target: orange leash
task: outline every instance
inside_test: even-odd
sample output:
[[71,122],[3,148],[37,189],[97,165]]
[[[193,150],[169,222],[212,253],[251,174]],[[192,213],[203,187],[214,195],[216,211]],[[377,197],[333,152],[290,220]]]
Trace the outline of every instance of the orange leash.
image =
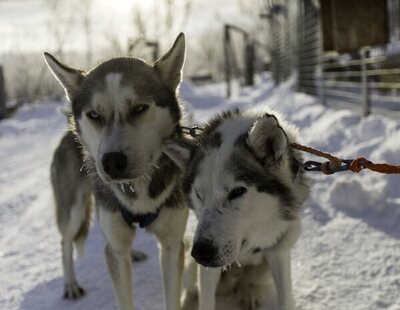
[[350,165],[350,170],[354,173],[358,173],[363,169],[368,169],[377,172],[387,174],[400,174],[400,166],[397,166],[383,163],[377,164],[370,161],[362,157],[361,157],[354,159]]
[[309,161],[303,164],[303,168],[307,171],[319,171],[325,174],[332,174],[336,172],[345,171],[350,171],[354,173],[359,173],[361,170],[366,169],[380,173],[389,174],[400,174],[400,166],[392,165],[384,163],[380,163],[376,164],[362,157],[354,159],[346,160],[341,159],[329,153],[321,151],[317,149],[299,144],[295,143],[291,143],[291,147],[297,150],[315,155],[321,157],[325,158],[329,160],[328,162],[321,163],[313,161]]

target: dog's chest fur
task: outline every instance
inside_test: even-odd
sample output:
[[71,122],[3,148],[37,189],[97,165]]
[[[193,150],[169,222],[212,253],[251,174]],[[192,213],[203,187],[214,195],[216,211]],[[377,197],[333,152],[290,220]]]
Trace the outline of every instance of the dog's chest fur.
[[111,211],[116,211],[122,207],[135,214],[155,213],[160,207],[177,207],[183,200],[183,196],[181,186],[179,180],[179,172],[175,165],[165,156],[161,156],[157,169],[147,176],[140,177],[128,184],[105,184],[96,173],[93,173],[95,182],[95,194],[97,201],[101,207],[108,209]]

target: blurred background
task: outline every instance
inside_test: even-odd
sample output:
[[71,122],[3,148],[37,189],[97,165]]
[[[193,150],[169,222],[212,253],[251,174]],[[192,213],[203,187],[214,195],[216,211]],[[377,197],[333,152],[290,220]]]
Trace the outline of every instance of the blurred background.
[[61,95],[59,87],[55,87],[55,82],[45,67],[42,55],[44,51],[49,51],[67,63],[87,70],[107,57],[132,55],[152,61],[166,51],[180,32],[186,32],[188,44],[188,58],[185,75],[215,80],[221,79],[223,75],[223,23],[232,23],[243,28],[263,42],[267,39],[264,22],[257,15],[262,11],[263,1],[253,0],[112,0],[0,0],[0,63],[3,67],[8,100],[30,101],[45,96]]
[[398,111],[400,104],[398,97],[400,86],[400,19],[399,0],[200,0],[0,0],[0,116],[5,116],[24,102],[34,102],[45,97],[60,97],[62,92],[46,68],[42,56],[43,51],[48,51],[67,63],[87,70],[103,60],[113,56],[134,55],[152,61],[158,58],[171,44],[179,32],[183,31],[187,34],[188,48],[185,78],[197,83],[225,81],[228,97],[231,92],[231,80],[243,85],[253,85],[254,76],[263,71],[270,70],[277,85],[295,73],[297,90],[318,96],[323,103],[337,106],[342,105],[359,109],[365,114],[375,111],[385,112]]

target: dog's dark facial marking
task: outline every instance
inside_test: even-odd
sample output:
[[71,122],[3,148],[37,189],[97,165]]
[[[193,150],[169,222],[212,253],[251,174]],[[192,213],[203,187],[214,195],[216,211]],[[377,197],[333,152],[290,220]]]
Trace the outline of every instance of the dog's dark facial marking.
[[199,171],[199,167],[205,156],[203,151],[201,149],[197,148],[192,153],[191,159],[187,171],[183,180],[183,189],[186,194],[188,194],[191,190],[196,177],[198,175]]
[[146,112],[150,107],[150,105],[148,104],[136,104],[129,109],[129,113],[127,115],[127,122],[134,126],[136,123],[138,119],[139,119],[146,114]]
[[175,165],[172,161],[167,155],[163,154],[159,160],[160,166],[159,164],[159,169],[155,170],[151,177],[152,178],[148,189],[148,193],[150,197],[154,199],[160,195],[166,188],[169,184],[175,180],[177,175],[179,172]]
[[253,249],[252,248],[252,253],[253,255],[261,252],[262,251],[261,247],[257,247]]
[[233,174],[236,180],[243,182],[249,186],[253,186],[256,187],[257,191],[266,193],[278,197],[281,203],[281,213],[284,220],[290,221],[297,218],[298,207],[295,201],[294,195],[289,187],[284,184],[276,177],[271,173],[264,169],[256,163],[250,160],[245,156],[239,152],[234,152],[231,156],[227,163],[228,170],[233,171]]
[[228,200],[231,201],[241,197],[242,196],[247,192],[247,189],[244,187],[242,185],[231,190],[228,196]]
[[132,87],[137,97],[142,98],[149,98],[153,100],[157,106],[169,109],[174,122],[180,121],[181,115],[181,108],[175,93],[166,86],[165,86],[155,69],[143,61],[135,58],[122,57],[120,58],[114,58],[101,64],[89,72],[87,76],[83,78],[80,89],[76,96],[72,100],[72,105],[73,113],[76,119],[80,119],[83,110],[90,102],[92,97],[95,92],[104,90],[106,86],[105,81],[107,75],[111,73],[122,74],[121,82],[121,86]]

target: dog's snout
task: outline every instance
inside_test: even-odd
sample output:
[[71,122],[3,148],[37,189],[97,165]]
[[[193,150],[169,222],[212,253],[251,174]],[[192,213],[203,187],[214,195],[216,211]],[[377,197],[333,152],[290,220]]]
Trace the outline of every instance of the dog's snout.
[[124,153],[120,152],[111,152],[103,155],[102,159],[102,163],[104,170],[110,177],[115,178],[123,177],[124,174],[127,168],[127,157]]
[[218,254],[218,248],[214,246],[212,241],[211,240],[203,239],[198,240],[193,246],[191,254],[194,259],[200,264],[206,266],[213,267],[213,262],[216,258]]

